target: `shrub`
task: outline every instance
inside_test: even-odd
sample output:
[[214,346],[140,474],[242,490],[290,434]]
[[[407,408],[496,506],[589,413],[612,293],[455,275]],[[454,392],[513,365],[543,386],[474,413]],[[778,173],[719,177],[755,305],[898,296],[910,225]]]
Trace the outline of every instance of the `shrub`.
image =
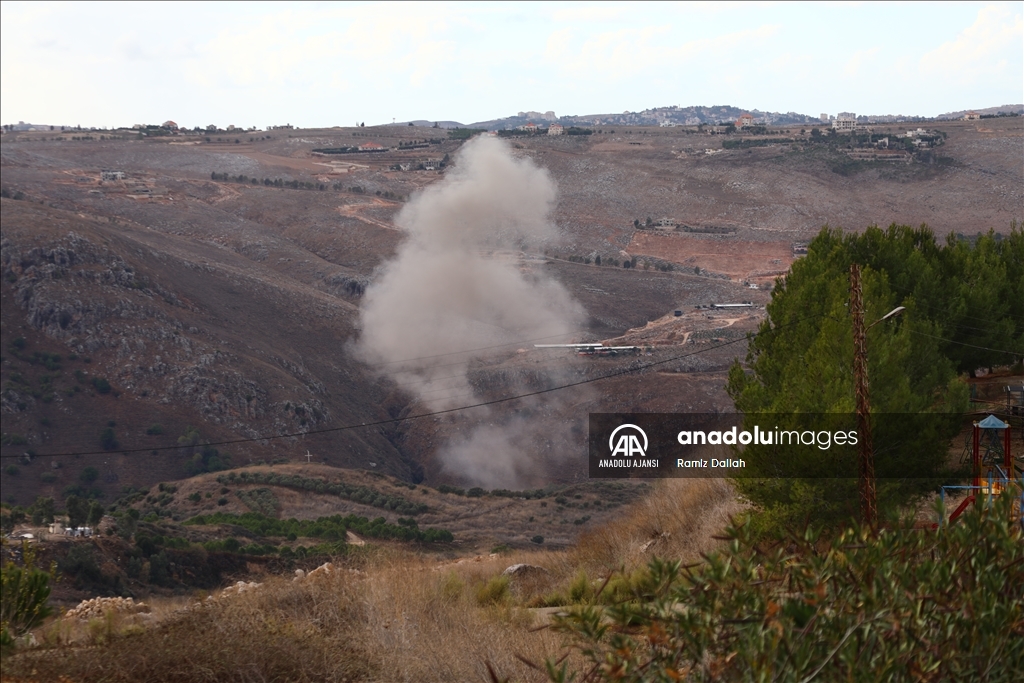
[[277,519],[254,512],[248,512],[240,515],[219,512],[214,514],[199,515],[184,523],[190,525],[233,524],[264,537],[296,537],[313,537],[334,541],[344,539],[347,531],[351,530],[365,537],[431,543],[446,543],[453,541],[453,536],[449,530],[432,528],[421,530],[417,525],[399,524],[388,524],[383,516],[372,520],[354,515],[322,517],[315,520]]
[[17,566],[10,559],[0,570],[0,643],[5,649],[13,644],[13,639],[40,625],[53,611],[47,604],[51,590],[49,583],[54,577],[55,568],[51,567],[49,571],[44,571],[36,567],[36,549],[24,541],[21,546],[22,566]]
[[217,481],[222,484],[235,483],[239,480],[249,483],[261,483],[316,492],[322,494],[329,493],[359,503],[397,512],[404,515],[417,515],[428,511],[428,506],[423,503],[415,503],[403,497],[394,495],[386,495],[369,487],[352,485],[341,481],[329,482],[322,478],[308,478],[295,475],[283,475],[271,472],[257,470],[250,472],[243,472],[237,475],[233,472],[218,476]]
[[119,443],[117,440],[113,429],[107,426],[100,435],[100,444],[104,450],[114,450],[119,447]]
[[541,535],[535,535],[530,539],[532,543],[539,544],[543,544],[545,538]]
[[101,522],[105,512],[102,505],[94,501],[90,505],[87,519],[87,523],[92,526],[97,526]]
[[104,378],[97,378],[92,379],[92,384],[98,393],[103,394],[107,394],[111,392],[112,388],[109,382]]
[[135,509],[129,509],[115,515],[115,519],[117,526],[117,534],[122,538],[126,540],[131,538],[135,534],[140,513]]
[[505,604],[510,598],[509,577],[502,575],[491,579],[479,587],[476,593],[476,598],[479,605],[483,606],[499,604]]
[[276,517],[278,513],[279,501],[269,488],[261,488],[249,490],[239,490],[236,495],[251,511],[270,517]]
[[68,523],[70,527],[75,527],[82,526],[86,521],[88,517],[89,506],[87,500],[75,494],[67,496],[65,503],[65,508],[68,518]]
[[31,519],[33,524],[37,526],[53,522],[55,513],[55,500],[51,497],[45,497],[39,496],[28,509],[27,513]]
[[162,435],[164,432],[164,428],[159,424],[154,424],[147,428],[146,433],[148,435]]
[[[1024,618],[1024,584],[1021,579],[1024,545],[1021,528],[1011,513],[1014,500],[1006,494],[990,507],[977,507],[953,524],[934,531],[899,526],[889,529],[847,528],[827,540],[811,529],[770,546],[759,545],[750,523],[728,529],[729,547],[707,557],[704,564],[685,568],[677,561],[652,560],[642,580],[625,585],[625,576],[615,589],[629,597],[610,607],[587,607],[555,619],[555,628],[574,637],[586,667],[600,680],[651,680],[894,680],[1016,680],[1024,654],[1019,628]],[[552,680],[569,680],[569,670],[549,663]]]
[[90,484],[96,481],[99,476],[99,472],[97,468],[89,465],[82,470],[79,476],[80,481],[86,484]]
[[568,595],[570,602],[575,603],[583,603],[590,602],[594,594],[593,588],[586,574],[581,571],[574,579],[569,586]]
[[12,476],[16,476],[20,474],[20,469],[16,465],[10,464],[4,470],[7,475]]
[[88,582],[102,582],[104,577],[96,560],[92,545],[84,543],[74,543],[63,560],[59,562],[57,567],[61,573]]

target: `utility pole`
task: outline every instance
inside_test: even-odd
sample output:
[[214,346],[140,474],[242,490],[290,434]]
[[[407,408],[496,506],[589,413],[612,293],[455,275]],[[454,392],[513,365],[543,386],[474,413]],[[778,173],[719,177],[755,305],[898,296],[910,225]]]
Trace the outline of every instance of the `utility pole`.
[[854,376],[856,400],[857,424],[860,449],[859,468],[859,488],[863,521],[874,529],[877,515],[874,466],[870,422],[870,410],[868,388],[866,341],[863,301],[859,265],[855,263],[850,266],[850,309],[853,321],[854,363]]

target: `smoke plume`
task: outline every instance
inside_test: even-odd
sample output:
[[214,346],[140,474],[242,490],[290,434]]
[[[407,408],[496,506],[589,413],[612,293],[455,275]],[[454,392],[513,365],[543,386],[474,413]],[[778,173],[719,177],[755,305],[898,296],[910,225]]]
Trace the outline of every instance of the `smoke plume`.
[[[529,159],[515,159],[506,143],[482,135],[465,144],[444,179],[416,195],[397,215],[396,224],[408,237],[366,290],[361,311],[359,357],[385,374],[432,411],[473,404],[481,399],[467,375],[472,363],[495,353],[508,354],[514,343],[527,347],[534,341],[565,342],[583,320],[583,309],[557,281],[520,271],[519,250],[539,247],[557,237],[550,216],[557,188],[547,172]],[[449,445],[442,453],[446,468],[480,484],[512,485],[522,475],[522,424],[494,424],[493,418],[458,443]]]

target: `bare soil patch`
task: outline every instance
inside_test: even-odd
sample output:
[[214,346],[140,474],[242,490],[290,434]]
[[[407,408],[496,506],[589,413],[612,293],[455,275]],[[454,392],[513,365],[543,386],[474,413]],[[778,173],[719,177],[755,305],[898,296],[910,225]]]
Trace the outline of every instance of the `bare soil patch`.
[[662,235],[649,231],[636,231],[626,249],[631,254],[651,256],[683,265],[728,275],[732,279],[760,279],[777,276],[786,272],[794,259],[792,245],[785,242],[757,242],[745,241],[734,238],[697,237],[681,234]]

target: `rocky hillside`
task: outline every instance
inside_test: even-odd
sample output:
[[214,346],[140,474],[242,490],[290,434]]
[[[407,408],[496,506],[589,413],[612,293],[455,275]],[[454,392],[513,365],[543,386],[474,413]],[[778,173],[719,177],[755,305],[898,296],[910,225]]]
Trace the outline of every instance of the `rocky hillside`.
[[[847,162],[843,151],[814,145],[800,128],[782,129],[727,149],[722,138],[687,128],[603,130],[589,136],[515,138],[510,149],[549,171],[559,190],[552,214],[561,238],[539,251],[500,253],[525,277],[558,280],[587,311],[578,340],[618,339],[656,347],[648,357],[582,359],[569,352],[537,352],[526,338],[473,360],[466,372],[473,400],[488,401],[615,373],[643,362],[661,362],[650,370],[556,392],[557,401],[497,404],[486,415],[462,413],[365,427],[427,411],[399,384],[354,357],[362,295],[404,238],[393,222],[410,195],[444,178],[447,170],[415,170],[417,161],[457,157],[460,141],[436,130],[412,126],[300,131],[237,140],[76,140],[40,133],[5,133],[0,149],[3,177],[0,291],[4,498],[26,505],[38,494],[62,498],[70,489],[116,497],[125,486],[142,487],[229,465],[299,459],[384,472],[407,481],[461,483],[437,461],[439,450],[483,422],[517,416],[531,425],[520,447],[540,463],[520,486],[578,480],[587,412],[605,410],[722,410],[730,407],[722,388],[725,367],[743,352],[742,335],[756,324],[756,315],[741,325],[692,312],[711,302],[769,300],[763,289],[799,255],[799,244],[826,222],[852,229],[875,222],[929,223],[940,233],[1001,229],[1024,214],[1021,117],[936,123],[945,144],[912,163]],[[389,147],[384,153],[323,154],[370,140]],[[125,179],[100,181],[100,169],[123,170]],[[737,341],[717,351],[707,348],[714,339]]]

